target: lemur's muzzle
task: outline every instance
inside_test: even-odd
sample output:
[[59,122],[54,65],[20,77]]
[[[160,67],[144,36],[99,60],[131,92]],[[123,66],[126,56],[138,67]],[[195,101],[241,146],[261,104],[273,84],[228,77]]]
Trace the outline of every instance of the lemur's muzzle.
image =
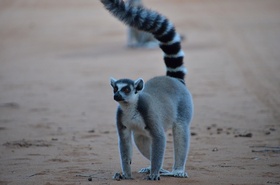
[[122,96],[121,96],[119,92],[116,92],[114,95],[114,100],[117,101],[123,101],[124,100]]

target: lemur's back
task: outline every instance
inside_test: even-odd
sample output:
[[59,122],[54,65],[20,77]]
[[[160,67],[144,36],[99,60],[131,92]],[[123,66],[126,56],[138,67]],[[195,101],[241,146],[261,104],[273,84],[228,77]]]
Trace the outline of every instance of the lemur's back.
[[155,77],[146,82],[143,92],[147,94],[152,98],[149,98],[149,106],[154,107],[155,111],[154,113],[158,115],[162,122],[166,122],[165,126],[165,130],[172,125],[168,125],[168,122],[172,122],[176,123],[177,120],[182,118],[185,119],[191,119],[193,109],[192,104],[192,98],[190,93],[183,83],[177,79],[171,77],[165,76],[158,76],[160,77]]
[[163,99],[161,98],[167,99],[165,98],[171,99],[175,102],[177,99],[181,99],[182,95],[186,95],[187,91],[188,92],[185,86],[182,82],[177,79],[171,77],[165,76],[159,76],[151,79],[146,82],[145,87],[143,91],[145,93],[151,94],[153,96],[157,99]]

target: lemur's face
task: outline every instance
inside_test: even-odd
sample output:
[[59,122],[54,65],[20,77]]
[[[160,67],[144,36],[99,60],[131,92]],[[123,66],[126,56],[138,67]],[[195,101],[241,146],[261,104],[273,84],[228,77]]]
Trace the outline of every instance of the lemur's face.
[[130,103],[135,101],[138,95],[138,94],[143,88],[144,83],[142,79],[139,79],[135,81],[128,79],[124,79],[116,80],[112,78],[111,81],[111,86],[113,87],[114,99],[116,101],[120,103]]

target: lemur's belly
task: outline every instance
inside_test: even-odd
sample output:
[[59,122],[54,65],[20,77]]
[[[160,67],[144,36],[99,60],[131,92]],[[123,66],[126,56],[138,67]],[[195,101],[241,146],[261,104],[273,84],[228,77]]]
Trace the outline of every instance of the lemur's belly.
[[142,135],[138,133],[133,133],[134,139],[134,141],[137,147],[143,156],[147,157],[146,158],[150,160],[151,148],[151,138],[147,135]]

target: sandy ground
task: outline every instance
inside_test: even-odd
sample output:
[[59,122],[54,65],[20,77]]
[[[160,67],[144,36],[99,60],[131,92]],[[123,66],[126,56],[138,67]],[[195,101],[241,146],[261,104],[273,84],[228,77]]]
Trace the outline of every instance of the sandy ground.
[[[0,184],[41,184],[45,185],[66,184],[196,184],[270,184],[280,184],[280,51],[280,0],[246,0],[240,1],[218,0],[211,1],[195,0],[161,0],[145,1],[146,5],[163,13],[173,21],[179,32],[188,38],[183,44],[186,55],[185,64],[189,71],[186,81],[194,97],[195,115],[192,125],[192,136],[190,153],[186,167],[190,177],[186,179],[162,177],[160,182],[148,182],[144,179],[145,175],[136,173],[139,169],[150,164],[135,148],[132,166],[134,181],[115,181],[111,179],[112,175],[120,170],[115,123],[115,110],[117,105],[112,98],[112,91],[108,81],[111,76],[118,78],[126,77],[135,79],[141,77],[146,80],[156,75],[163,75],[165,70],[160,49],[142,49],[132,50],[125,47],[125,27],[108,13],[97,0],[40,0],[0,0]],[[169,131],[164,167],[171,170],[173,161],[172,138]],[[80,174],[92,174],[92,183],[86,177],[76,176]]]

